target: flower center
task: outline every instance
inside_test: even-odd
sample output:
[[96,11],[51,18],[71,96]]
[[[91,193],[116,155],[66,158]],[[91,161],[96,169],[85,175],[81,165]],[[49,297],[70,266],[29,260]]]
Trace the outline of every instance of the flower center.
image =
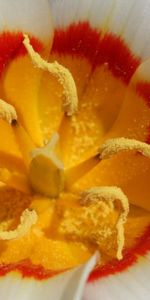
[[[116,257],[120,260],[123,256],[122,252],[124,245],[124,227],[129,210],[128,200],[123,191],[112,183],[102,184],[88,184],[88,188],[81,185],[80,193],[71,188],[86,175],[91,171],[102,164],[107,160],[109,165],[109,158],[113,158],[117,153],[131,151],[137,152],[148,158],[150,157],[150,150],[148,145],[135,139],[118,138],[114,139],[107,139],[103,142],[97,139],[96,144],[94,139],[95,135],[95,119],[91,119],[96,116],[99,99],[103,99],[103,95],[97,97],[97,101],[94,106],[93,115],[91,108],[92,102],[90,93],[88,106],[86,102],[78,105],[76,85],[72,76],[68,69],[64,67],[56,61],[48,64],[33,48],[27,35],[24,35],[24,45],[28,53],[28,59],[33,63],[36,68],[53,77],[58,81],[61,87],[60,91],[61,106],[62,110],[65,115],[65,122],[71,124],[71,129],[75,135],[75,140],[81,149],[74,147],[74,152],[73,164],[70,159],[69,154],[62,145],[70,142],[70,138],[62,140],[63,136],[59,127],[63,127],[65,133],[64,121],[54,130],[49,134],[46,127],[42,129],[44,133],[44,144],[39,140],[33,143],[29,136],[23,128],[24,124],[20,118],[19,110],[11,98],[12,107],[1,99],[0,106],[1,109],[0,114],[1,119],[8,122],[16,137],[23,157],[25,162],[25,174],[11,173],[11,170],[1,169],[0,178],[7,185],[22,191],[25,195],[30,194],[33,199],[30,205],[31,210],[21,213],[20,224],[15,226],[9,230],[2,228],[3,230],[0,234],[1,239],[13,241],[15,239],[25,237],[30,233],[35,237],[41,239],[41,244],[46,243],[54,248],[52,252],[62,252],[62,257],[68,258],[72,261],[66,249],[67,242],[74,249],[76,254],[80,248],[79,262],[84,252],[84,259],[97,248],[105,255]],[[102,108],[102,117],[106,126],[101,126],[102,132],[109,129],[114,121],[113,117],[107,125],[105,121],[106,113]],[[96,145],[91,155],[84,155],[85,148],[93,144]],[[82,120],[79,116],[81,109],[84,117],[84,112],[89,111],[89,117]],[[78,150],[83,152],[83,159],[79,160]],[[105,74],[102,84],[106,80],[105,76],[107,66],[105,64],[103,72]],[[110,117],[112,114],[112,104],[109,105]],[[88,130],[93,133],[88,135],[84,134]],[[53,118],[49,118],[48,123],[53,122]],[[71,266],[78,263],[71,262]],[[83,92],[78,89],[79,95]],[[60,264],[62,269],[63,264],[62,260]],[[45,211],[42,207],[46,205]],[[72,163],[65,163],[70,160]],[[68,268],[69,263],[65,263]],[[97,138],[100,136],[98,131]],[[39,202],[36,197],[40,198]]]

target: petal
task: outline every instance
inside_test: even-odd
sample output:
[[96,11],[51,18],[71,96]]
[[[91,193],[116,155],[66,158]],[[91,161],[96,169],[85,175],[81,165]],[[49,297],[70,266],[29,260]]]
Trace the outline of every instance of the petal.
[[144,300],[149,298],[150,289],[149,285],[150,267],[150,255],[147,255],[144,259],[137,264],[120,274],[116,274],[87,285],[84,294],[83,300],[98,300],[96,299],[111,300],[119,299],[123,300],[130,299],[134,300],[139,299]]
[[[60,132],[62,137],[63,158],[66,166],[73,164],[79,160],[82,160],[85,152],[89,155],[88,150],[89,148],[94,151],[91,143],[94,142],[96,148],[100,142],[101,137],[109,128],[113,123],[117,115],[123,100],[126,87],[124,80],[127,84],[138,64],[138,60],[134,59],[128,49],[119,39],[108,36],[100,41],[100,36],[98,32],[93,29],[86,23],[82,23],[77,25],[73,25],[69,28],[64,30],[57,30],[55,34],[53,47],[52,50],[53,57],[55,57],[70,69],[75,79],[77,85],[79,100],[79,112],[76,118],[76,122],[66,119],[62,124]],[[90,118],[92,122],[91,128],[89,122]],[[82,143],[82,147],[80,147],[79,143]],[[93,141],[92,140],[94,136],[95,140]],[[118,76],[121,80],[118,80]]]
[[[32,299],[54,300],[54,299],[61,300],[79,300],[81,299],[85,283],[89,275],[89,274],[96,264],[98,259],[98,254],[96,253],[87,263],[79,267],[65,273],[61,275],[56,276],[51,279],[44,282],[29,280],[18,278],[12,275],[8,275],[0,280],[0,291],[2,299],[5,300],[21,299],[28,300]],[[9,285],[9,290],[8,288]]]
[[[5,73],[2,77],[2,82],[3,96],[4,100],[9,102],[15,106],[20,121],[36,144],[42,144],[43,140],[39,122],[38,103],[38,96],[39,88],[42,72],[34,68],[33,64],[30,59],[21,49],[23,48],[22,43],[23,38],[21,33],[27,32],[32,37],[32,41],[35,48],[44,56],[48,56],[52,42],[53,35],[52,22],[49,6],[46,0],[39,1],[26,1],[22,2],[17,0],[12,3],[11,1],[6,2],[0,1],[0,15],[2,16],[1,23],[1,29],[10,31],[8,34],[4,34],[4,39],[1,38],[2,47],[4,41],[7,45],[7,40],[10,40],[9,48],[3,49],[6,58],[8,55],[8,61],[6,67],[9,64],[8,68],[5,68]],[[15,48],[13,53],[14,41],[15,39]],[[6,53],[12,49],[12,53]]]
[[20,172],[25,172],[26,168],[25,167],[19,147],[17,144],[15,135],[13,131],[13,130],[9,124],[2,120],[0,120],[0,137],[1,141],[3,141],[0,145],[0,167],[3,168],[7,168],[10,170],[16,170]]
[[[72,188],[83,190],[92,186],[105,185],[113,185],[120,186],[127,196],[130,202],[149,210],[150,208],[148,199],[150,194],[149,189],[149,176],[150,162],[148,158],[143,157],[132,152],[121,153],[107,160],[101,162],[75,184]],[[128,87],[125,99],[124,101],[117,119],[112,127],[104,137],[105,140],[116,137],[121,137],[134,138],[146,142],[149,136],[150,118],[150,107],[149,103],[150,91],[150,83],[149,85],[150,77],[150,59],[141,64],[135,73]]]
[[[88,20],[93,26],[97,27],[97,31],[95,33],[97,39],[95,43],[94,42],[92,52],[89,45],[94,40],[90,40],[89,27],[84,24],[84,32],[82,35],[78,33],[77,27],[70,26],[67,32],[64,29],[64,46],[61,50],[61,38],[60,38],[62,31],[57,30],[55,35],[53,51],[62,56],[62,61],[65,62],[65,57],[70,55],[74,56],[84,56],[88,58],[92,64],[96,62],[96,64],[101,66],[104,62],[108,63],[108,68],[118,77],[118,73],[126,74],[131,73],[129,77],[131,77],[139,62],[138,60],[132,61],[133,54],[124,46],[123,52],[121,48],[121,40],[117,39],[113,43],[107,31],[111,32],[111,28],[109,28],[111,20],[116,20],[120,15],[120,19],[124,21],[124,23],[120,25],[123,29],[128,19],[129,7],[124,6],[123,1],[116,1],[115,4],[110,1],[103,2],[99,1],[88,1],[85,6],[84,0],[80,3],[76,1],[76,5],[69,15],[71,2],[65,1],[62,2],[58,1],[51,3],[52,9],[55,17],[56,11],[60,14],[62,13],[61,21],[56,28],[65,27],[74,22],[83,21]],[[93,68],[88,74],[83,86],[84,96],[79,92],[79,113],[77,117],[77,123],[79,123],[82,128],[77,128],[78,134],[73,131],[74,124],[66,119],[62,124],[61,128],[63,155],[65,165],[69,166],[83,159],[86,153],[87,158],[90,154],[88,151],[89,147],[94,152],[93,141],[96,148],[100,142],[101,136],[107,131],[114,121],[122,103],[121,99],[124,98],[125,87],[123,86],[119,89],[114,83],[115,91],[119,90],[118,95],[116,95],[114,91],[111,94],[111,87],[103,85],[107,85],[106,80],[102,80],[101,68],[93,72]],[[87,108],[89,99],[91,99],[91,107],[88,112],[86,108],[81,110],[82,104]],[[88,121],[90,117],[94,125],[92,130],[88,126]],[[99,25],[90,21],[94,19],[100,20]],[[97,108],[94,107],[96,100],[100,99],[101,97],[103,104],[101,101],[97,101]],[[125,18],[122,17],[121,12],[125,11]],[[73,36],[75,36],[76,44],[72,42],[73,40]],[[71,56],[70,60],[72,65],[74,64]],[[128,82],[130,78],[125,78],[126,82]],[[105,88],[109,89],[109,93],[106,92]],[[107,102],[109,97],[111,97],[111,101]],[[95,140],[91,141],[91,137],[93,138],[94,135]],[[99,11],[99,12],[96,19],[96,12]],[[60,40],[60,44],[57,40],[57,36]],[[131,9],[134,3],[132,1],[132,6],[129,5]],[[115,17],[115,12],[118,12],[116,18]],[[114,59],[113,68],[111,64]],[[82,143],[82,150],[79,144]],[[66,37],[68,34],[68,42]],[[85,37],[89,36],[89,40]],[[124,63],[127,59],[128,63]],[[83,151],[84,155],[80,152]],[[113,108],[113,114],[111,112]],[[97,115],[95,112],[97,109]],[[85,41],[87,39],[87,44]]]
[[48,3],[46,0],[37,0],[29,1],[31,0],[23,1],[18,0],[10,1],[12,0],[5,1],[1,0],[0,3],[0,24],[1,32],[4,31],[16,31],[27,32],[45,42],[46,40],[48,41],[53,32],[52,29],[52,24],[50,11]]
[[[52,39],[53,32],[50,13],[49,6],[46,0],[40,1],[27,1],[23,2],[19,1],[8,1],[5,3],[0,0],[0,24],[1,28],[0,43],[0,65],[1,85],[0,92],[1,98],[13,104],[16,108],[19,119],[29,133],[31,133],[32,139],[38,143],[40,138],[38,137],[42,136],[39,123],[38,109],[37,104],[38,100],[38,87],[41,75],[33,66],[32,64],[25,54],[22,48],[22,36],[21,32],[24,31],[35,37],[32,41],[37,49],[44,49],[42,54],[47,55]],[[25,162],[23,160],[21,147],[17,145],[18,139],[28,144],[33,144],[32,141],[27,142],[25,138],[26,133],[20,135],[16,134],[11,126],[2,121],[1,121],[0,132],[0,137],[2,141],[0,149],[0,166],[11,171],[26,172]],[[14,184],[14,175],[9,184]]]
[[[62,86],[58,82],[58,80],[48,73],[44,73],[41,84],[41,88],[39,94],[39,114],[41,122],[41,128],[43,136],[45,140],[49,140],[54,132],[59,131],[59,127],[63,127],[64,121],[61,125],[64,115],[62,108]],[[72,75],[74,79],[77,88],[79,101],[82,98],[83,92],[87,83],[88,83],[88,79],[91,73],[91,66],[87,59],[83,57],[79,58],[74,56],[69,55],[61,55],[54,50],[55,44],[56,46],[57,41],[54,42],[53,50],[50,56],[50,61],[52,62],[56,61],[68,68]],[[65,44],[65,41],[62,41],[62,45]]]
[[150,65],[150,60],[147,60],[140,65],[137,69],[132,78],[128,87],[124,101],[118,116],[112,128],[104,138],[105,139],[112,137],[123,136],[131,138],[134,138],[139,140],[146,141],[149,133],[150,117],[150,107],[149,103],[150,91],[149,87],[150,85],[150,73],[149,69]]
[[39,100],[38,104],[39,112],[40,125],[43,138],[46,144],[47,143],[55,132],[58,132],[62,119],[64,115],[62,108],[62,91],[63,93],[62,87],[59,83],[58,80],[51,75],[46,72],[47,73],[44,73],[41,81],[41,85],[39,93]]
[[150,30],[150,24],[149,20],[150,14],[150,1],[148,0],[140,1],[142,0],[130,0],[132,1],[116,0],[117,1],[109,0],[104,1],[102,0],[98,0],[90,1],[92,0],[72,1],[65,0],[63,1],[59,0],[57,1],[49,0],[51,7],[55,22],[57,28],[66,27],[75,22],[89,21],[91,25],[104,33],[111,32],[123,38],[133,52],[137,55],[141,56],[143,59],[148,57],[150,50],[149,34]]
[[65,121],[62,125],[61,129],[62,141],[61,143],[63,151],[63,159],[66,166],[68,167],[77,163],[87,158],[95,152],[99,146],[103,137],[106,133],[111,127],[118,114],[126,91],[126,87],[121,80],[119,80],[113,76],[106,66],[96,68],[88,82],[83,96],[79,98],[79,110],[77,115],[71,120],[63,120]]
[[56,27],[63,28],[61,27],[66,27],[75,22],[76,23],[80,21],[88,21],[95,27],[102,27],[105,21],[111,13],[113,5],[113,0],[100,1],[92,0],[73,1],[63,0],[64,1],[59,0],[56,2],[52,1],[54,0],[49,0],[54,18],[55,23]]

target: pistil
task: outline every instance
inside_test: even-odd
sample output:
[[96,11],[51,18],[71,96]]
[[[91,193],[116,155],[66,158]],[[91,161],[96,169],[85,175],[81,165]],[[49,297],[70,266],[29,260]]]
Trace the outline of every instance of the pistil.
[[38,193],[42,194],[51,198],[57,198],[62,190],[63,190],[64,184],[64,168],[63,164],[56,154],[55,147],[56,149],[56,145],[58,142],[59,136],[56,132],[53,136],[49,143],[44,147],[40,148],[38,148],[32,151],[32,159],[29,168],[29,177],[30,183],[33,189],[36,193]]

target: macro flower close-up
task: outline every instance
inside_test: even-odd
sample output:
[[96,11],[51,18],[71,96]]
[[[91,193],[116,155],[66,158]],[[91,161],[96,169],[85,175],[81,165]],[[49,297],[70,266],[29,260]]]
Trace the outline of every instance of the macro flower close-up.
[[0,176],[0,300],[82,300],[149,299],[150,251],[150,71],[150,0],[18,0],[0,0]]

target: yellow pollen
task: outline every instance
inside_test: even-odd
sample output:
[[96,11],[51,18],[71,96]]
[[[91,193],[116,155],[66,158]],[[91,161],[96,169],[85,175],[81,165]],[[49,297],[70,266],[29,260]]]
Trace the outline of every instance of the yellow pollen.
[[107,140],[100,148],[99,151],[100,155],[100,159],[107,159],[121,151],[129,151],[134,150],[140,153],[146,157],[150,158],[150,145],[147,144],[143,142],[135,140],[136,139],[131,139],[120,137],[122,138],[116,138]]
[[117,241],[118,244],[117,257],[119,260],[122,259],[122,252],[124,245],[124,224],[126,221],[129,210],[129,206],[128,199],[121,189],[117,187],[113,186],[114,187],[108,186],[104,186],[106,187],[94,187],[86,190],[81,194],[82,200],[82,204],[87,205],[94,203],[97,203],[97,201],[104,200],[112,202],[117,201],[121,202],[122,209],[122,213],[121,213],[117,223],[116,226],[118,234]]
[[56,61],[52,63],[49,63],[43,59],[41,57],[37,52],[36,53],[30,43],[29,37],[25,34],[24,35],[24,39],[23,43],[34,64],[39,68],[45,71],[47,71],[57,78],[60,84],[62,85],[63,89],[63,109],[66,113],[68,116],[72,116],[73,114],[77,112],[78,104],[78,100],[76,86],[73,78],[69,70],[61,65]]
[[9,123],[10,124],[11,124],[13,120],[17,120],[17,114],[15,108],[11,105],[4,101],[5,100],[0,99],[0,119],[1,119]]
[[33,210],[31,211],[27,209],[25,209],[22,214],[20,218],[20,224],[18,226],[15,230],[5,231],[0,231],[0,239],[3,240],[10,240],[20,238],[27,234],[30,230],[33,225],[37,222],[37,215],[35,211]]

